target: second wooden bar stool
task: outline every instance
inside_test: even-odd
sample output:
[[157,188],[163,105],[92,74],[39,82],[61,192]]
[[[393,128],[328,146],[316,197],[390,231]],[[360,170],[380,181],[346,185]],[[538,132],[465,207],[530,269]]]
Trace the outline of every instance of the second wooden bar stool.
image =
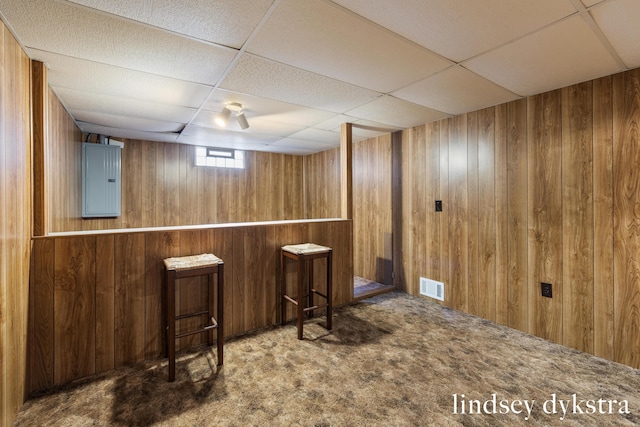
[[[286,302],[291,302],[296,306],[298,339],[303,339],[303,319],[304,313],[309,312],[311,315],[315,309],[327,308],[326,317],[326,326],[328,330],[332,330],[332,248],[310,243],[305,244],[287,245],[282,247],[280,253],[280,267],[281,277],[280,281],[281,297],[281,324],[284,325],[286,320]],[[326,295],[320,292],[313,286],[313,261],[322,258],[326,258],[327,272]],[[297,294],[296,298],[289,296],[286,291],[285,257],[295,260],[297,264]],[[305,304],[304,291],[305,293],[304,284],[305,268],[308,263],[308,279],[307,300]],[[321,304],[314,303],[314,294],[324,298],[325,303]]]
[[[165,315],[164,324],[167,332],[166,336],[167,344],[166,351],[169,361],[169,368],[168,381],[175,381],[175,340],[185,336],[208,332],[208,345],[213,345],[213,329],[217,329],[217,366],[223,365],[223,342],[224,338],[223,323],[223,316],[224,264],[221,259],[212,254],[197,255],[164,259],[165,271],[165,287],[164,291],[165,307]],[[175,301],[176,279],[206,275],[208,279],[208,301],[206,310],[176,315]],[[175,321],[191,317],[206,316],[207,324],[201,328],[176,335]],[[212,277],[217,273],[217,294],[214,294],[214,282]],[[217,297],[217,316],[214,318],[214,295]]]

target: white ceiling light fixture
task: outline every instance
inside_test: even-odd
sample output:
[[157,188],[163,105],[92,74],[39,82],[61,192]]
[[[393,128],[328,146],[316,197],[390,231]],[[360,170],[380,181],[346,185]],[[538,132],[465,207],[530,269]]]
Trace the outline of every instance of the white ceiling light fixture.
[[221,113],[216,116],[215,121],[219,126],[226,127],[229,118],[232,112],[234,113],[237,120],[242,130],[249,128],[249,124],[245,115],[242,110],[243,110],[242,104],[234,102],[226,104]]

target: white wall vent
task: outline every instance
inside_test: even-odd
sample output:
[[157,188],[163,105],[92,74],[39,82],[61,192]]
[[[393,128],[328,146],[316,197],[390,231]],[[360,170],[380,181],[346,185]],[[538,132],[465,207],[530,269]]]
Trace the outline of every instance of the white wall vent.
[[432,298],[442,301],[444,301],[444,283],[426,278],[420,277],[420,294]]

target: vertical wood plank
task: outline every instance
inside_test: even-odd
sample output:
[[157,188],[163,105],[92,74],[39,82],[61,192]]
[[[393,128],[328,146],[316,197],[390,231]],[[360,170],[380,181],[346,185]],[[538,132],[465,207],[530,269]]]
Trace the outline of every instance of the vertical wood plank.
[[508,214],[508,134],[509,124],[507,108],[507,104],[503,104],[496,107],[495,116],[495,194],[496,216],[496,282],[495,289],[496,323],[508,325],[508,288],[509,252],[508,233],[509,229]]
[[224,262],[224,323],[224,336],[231,336],[233,332],[233,315],[234,311],[233,298],[233,290],[236,285],[234,281],[235,273],[235,266],[233,260],[233,231],[230,227],[217,229],[201,230],[202,247],[202,251],[214,254]]
[[115,267],[115,336],[115,366],[121,366],[144,360],[144,316],[145,264],[144,260],[145,248],[144,234],[140,233],[115,234],[114,239],[115,253],[114,257]]
[[[529,220],[528,272],[529,292],[529,318],[528,331],[536,335],[557,343],[562,343],[563,276],[562,239],[563,216],[562,187],[562,128],[561,91],[554,91],[528,98],[528,121],[527,125],[528,153],[528,198]],[[541,296],[540,282],[553,283],[553,299],[545,298]]]
[[54,383],[60,384],[95,373],[95,304],[96,244],[95,237],[74,237],[55,240],[55,250],[54,322]]
[[344,219],[353,219],[353,205],[352,182],[352,123],[343,123],[341,126],[341,141],[340,148],[341,170],[341,217]]
[[496,181],[495,128],[495,108],[480,109],[478,120],[478,251],[479,255],[478,276],[478,315],[492,321],[496,321],[496,244],[497,238],[496,215]]
[[[205,309],[207,300],[204,296],[206,293],[206,277],[200,276],[195,277],[189,277],[176,280],[176,316],[183,314],[190,313]],[[202,248],[201,234],[199,230],[183,230],[179,232],[179,256],[189,256],[203,253]],[[194,317],[178,320],[176,327],[176,334],[195,330],[204,324],[204,316]],[[206,334],[195,334],[178,339],[176,343],[176,349],[180,350],[193,347],[206,341]]]
[[508,246],[507,301],[507,326],[524,331],[528,330],[527,242],[527,132],[527,99],[507,103],[507,219],[508,229],[507,242]]
[[440,218],[444,212],[435,212],[435,200],[442,200],[440,184],[440,122],[434,122],[427,125],[425,134],[426,154],[426,161],[425,165],[426,173],[425,219],[426,223],[426,249],[425,253],[428,261],[426,268],[427,277],[439,281],[443,281],[443,270],[445,266],[443,261],[440,257],[441,246],[442,242],[442,234]]
[[30,283],[29,310],[29,350],[28,354],[30,378],[28,390],[37,390],[53,386],[54,382],[54,280],[55,276],[54,269],[54,241],[49,239],[37,239],[33,241],[32,254],[32,263]]
[[478,121],[478,112],[472,112],[467,115],[467,188],[468,199],[467,203],[468,207],[468,272],[467,276],[468,298],[468,312],[475,315],[479,314],[480,295],[479,282],[479,246],[481,242],[479,240],[479,214],[478,149],[478,140],[479,136]]
[[613,225],[613,99],[612,77],[607,77],[593,81],[593,135],[594,141],[593,168],[594,238],[594,355],[614,360],[614,318]]
[[410,281],[407,284],[407,290],[414,294],[419,293],[419,278],[422,276],[427,276],[427,255],[426,240],[427,232],[425,219],[427,214],[426,188],[427,184],[426,157],[427,156],[425,135],[426,129],[425,125],[410,129],[412,145],[411,163],[412,165],[412,182],[410,191],[406,193],[410,200],[410,240],[412,243],[412,254],[413,258],[412,267],[413,274]]
[[452,299],[452,286],[450,286],[450,264],[451,260],[450,255],[449,223],[452,217],[452,208],[449,181],[450,158],[449,143],[449,137],[450,133],[449,126],[449,119],[440,121],[439,125],[440,135],[440,148],[439,152],[440,172],[440,196],[443,202],[443,212],[440,212],[439,218],[440,248],[439,257],[441,260],[441,281],[445,283],[445,299],[444,304],[450,306]]
[[96,372],[102,372],[115,368],[115,320],[114,316],[115,308],[115,260],[114,235],[100,235],[96,237],[96,288],[95,327],[96,341],[95,356]]
[[450,189],[449,193],[450,201],[449,246],[450,278],[449,276],[450,299],[449,303],[452,308],[464,311],[468,311],[468,270],[469,266],[468,243],[469,235],[467,170],[468,166],[467,141],[467,115],[461,115],[449,120],[449,179]]
[[614,320],[615,329],[614,356],[616,361],[635,367],[640,367],[640,354],[637,350],[640,346],[640,261],[637,256],[640,251],[640,240],[638,236],[640,225],[640,167],[640,132],[638,128],[638,117],[640,117],[640,71],[633,70],[628,72],[613,76],[614,117],[614,162],[613,166],[614,176]]
[[33,231],[34,236],[43,236],[48,234],[49,230],[49,209],[47,196],[48,192],[46,175],[47,163],[46,129],[48,121],[47,97],[48,95],[48,77],[47,70],[43,62],[33,60],[31,63],[32,71],[32,107],[33,163]]
[[163,355],[166,343],[166,335],[163,326],[164,322],[162,318],[164,311],[163,307],[164,265],[164,258],[180,256],[180,233],[176,231],[145,232],[145,281],[144,304],[145,311],[144,350],[145,359],[151,359]]
[[563,105],[562,126],[563,149],[562,158],[563,208],[563,269],[563,344],[585,352],[593,353],[594,310],[594,242],[593,183],[593,115],[592,82],[587,82],[562,89],[562,101]]

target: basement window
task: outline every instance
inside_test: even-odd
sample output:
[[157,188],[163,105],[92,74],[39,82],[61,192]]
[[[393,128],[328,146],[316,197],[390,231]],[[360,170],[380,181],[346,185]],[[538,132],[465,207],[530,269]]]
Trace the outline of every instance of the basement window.
[[201,166],[218,167],[222,168],[241,169],[245,169],[244,160],[244,151],[224,148],[202,147],[197,147],[196,150],[195,166]]

